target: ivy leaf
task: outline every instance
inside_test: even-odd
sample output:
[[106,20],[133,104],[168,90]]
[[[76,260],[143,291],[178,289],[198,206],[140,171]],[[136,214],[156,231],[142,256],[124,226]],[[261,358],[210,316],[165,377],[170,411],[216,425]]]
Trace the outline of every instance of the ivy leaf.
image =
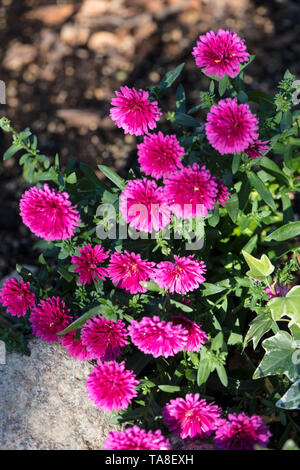
[[297,379],[292,385],[284,395],[276,402],[276,406],[280,408],[287,409],[296,409],[300,410],[300,379]]
[[287,316],[291,318],[293,323],[300,325],[300,286],[294,286],[287,294],[285,297],[276,297],[268,301],[268,306],[270,307],[272,315],[275,321],[279,321],[282,316]]
[[274,267],[267,256],[264,253],[259,260],[245,251],[241,251],[250,269],[246,274],[250,277],[255,279],[261,281],[265,279],[274,271]]
[[244,342],[244,348],[252,339],[253,343],[253,347],[255,350],[260,340],[264,335],[266,333],[272,328],[273,320],[268,316],[264,314],[260,314],[250,323],[250,327],[246,335]]

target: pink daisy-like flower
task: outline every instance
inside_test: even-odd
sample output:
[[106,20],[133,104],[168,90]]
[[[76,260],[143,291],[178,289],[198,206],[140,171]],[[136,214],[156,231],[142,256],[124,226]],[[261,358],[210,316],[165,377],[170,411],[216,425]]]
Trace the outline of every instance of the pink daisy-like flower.
[[162,113],[156,101],[151,102],[149,99],[149,93],[143,90],[136,91],[136,89],[125,86],[120,88],[121,91],[115,91],[116,97],[112,99],[111,104],[110,117],[115,122],[118,127],[123,129],[125,134],[129,134],[139,136],[147,133],[149,129],[155,129]]
[[121,409],[127,409],[133,398],[137,396],[136,386],[140,383],[136,378],[132,371],[126,370],[124,361],[119,364],[114,361],[101,363],[99,360],[92,373],[88,375],[88,379],[85,384],[87,388],[87,393],[89,397],[99,409],[118,412]]
[[34,293],[30,292],[30,283],[28,282],[24,283],[22,278],[18,281],[17,279],[13,278],[7,280],[0,291],[0,302],[7,308],[7,312],[14,316],[20,317],[25,316],[28,310],[34,306],[35,302],[35,297]]
[[269,429],[265,424],[261,417],[257,415],[253,415],[249,417],[243,413],[240,414],[234,413],[228,415],[228,420],[222,420],[222,423],[216,431],[215,442],[218,448],[224,450],[254,450],[254,446],[258,445],[262,447],[266,447],[271,436]]
[[132,294],[135,294],[139,292],[145,292],[148,290],[142,286],[139,282],[147,282],[152,274],[155,263],[141,259],[140,255],[133,252],[129,253],[126,249],[123,253],[117,252],[113,253],[110,259],[110,263],[108,269],[108,274],[113,283],[118,287],[124,289]]
[[208,140],[212,146],[223,155],[229,153],[240,153],[246,150],[258,137],[258,119],[256,115],[251,112],[248,104],[238,104],[237,99],[228,98],[220,101],[217,105],[212,106],[207,116],[206,133]]
[[152,354],[154,358],[161,356],[166,357],[173,356],[180,351],[184,349],[187,343],[187,330],[180,325],[175,325],[171,322],[161,321],[159,317],[156,316],[152,317],[143,317],[141,321],[139,322],[132,320],[128,330],[130,336],[133,343],[140,350],[146,354]]
[[189,352],[196,352],[200,351],[202,345],[206,343],[208,339],[208,337],[205,332],[201,329],[201,325],[200,325],[193,321],[181,315],[172,317],[172,323],[175,325],[181,325],[185,329],[186,329],[188,334],[187,339],[187,343],[185,349]]
[[269,141],[265,141],[255,140],[253,143],[249,144],[249,146],[245,149],[245,153],[252,159],[261,158],[263,157],[263,154],[269,150]]
[[218,192],[218,185],[215,179],[210,172],[205,166],[201,167],[195,163],[193,165],[171,173],[165,181],[165,199],[169,202],[171,210],[175,215],[184,219],[198,217],[206,216],[209,210],[213,209],[216,203]]
[[206,264],[202,261],[194,260],[194,254],[186,257],[179,257],[174,255],[175,262],[165,261],[159,263],[153,273],[152,278],[162,289],[167,290],[171,293],[177,293],[184,294],[187,292],[195,290],[205,281],[205,277],[203,275],[206,271]]
[[127,428],[123,431],[113,431],[109,433],[104,446],[106,450],[170,450],[170,445],[168,439],[163,436],[160,430],[154,432],[150,431],[146,432],[145,430],[140,428],[135,424],[132,428]]
[[272,290],[269,286],[264,289],[270,299],[274,298],[275,297],[285,297],[288,292],[288,288],[283,284],[274,283],[272,287],[274,288]]
[[213,175],[213,179],[217,184],[217,197],[216,195],[217,200],[223,208],[225,205],[230,196],[230,194],[227,187],[224,184],[223,180],[214,176]]
[[78,249],[80,256],[72,256],[72,263],[79,266],[73,270],[80,275],[79,276],[78,282],[82,284],[89,284],[93,281],[100,279],[104,280],[107,274],[107,269],[98,265],[108,258],[109,254],[108,250],[107,253],[101,245],[96,245],[92,248],[90,244],[88,244],[83,247]]
[[183,147],[181,147],[175,135],[166,135],[165,137],[161,131],[157,134],[151,134],[144,138],[144,142],[138,145],[138,160],[141,166],[141,169],[145,174],[150,175],[154,178],[158,179],[166,175],[167,173],[183,167],[180,157],[184,155],[185,151]]
[[61,338],[61,345],[63,349],[65,349],[68,354],[72,357],[81,360],[79,361],[95,359],[97,357],[96,356],[88,352],[86,348],[83,344],[81,338],[77,339],[75,337],[76,333],[75,331],[71,331],[71,332],[64,334]]
[[126,338],[128,333],[123,322],[119,320],[115,321],[107,319],[99,315],[88,320],[83,327],[81,331],[81,340],[83,345],[86,346],[87,351],[95,358],[98,358],[103,361],[109,361],[118,357],[121,355],[121,348],[128,344]]
[[45,300],[41,300],[38,306],[35,307],[31,312],[29,320],[32,322],[32,330],[35,335],[48,342],[56,342],[59,338],[58,333],[65,329],[72,321],[72,317],[68,314],[71,310],[66,308],[65,303],[58,297],[52,297]]
[[140,179],[132,180],[128,182],[125,189],[121,192],[120,201],[120,210],[125,221],[132,227],[144,232],[159,231],[169,224],[171,216],[169,205],[166,202],[164,192],[164,188],[158,187],[155,181],[145,179]]
[[34,187],[25,192],[22,197],[20,203],[20,214],[24,223],[35,235],[48,241],[57,240],[64,240],[70,238],[74,235],[76,228],[80,222],[80,217],[78,212],[76,206],[72,206],[69,200],[69,195],[65,192],[56,192],[46,184],[40,189]]
[[205,74],[217,76],[221,78],[226,74],[232,78],[239,74],[239,64],[248,61],[249,57],[244,40],[238,37],[237,34],[228,30],[219,29],[217,33],[210,31],[205,34],[200,36],[196,46],[193,49],[193,54],[197,67],[204,68]]
[[211,435],[212,432],[217,429],[221,416],[221,409],[213,403],[207,403],[205,399],[199,400],[199,394],[188,394],[183,398],[179,398],[173,399],[168,403],[165,406],[162,411],[163,418],[170,431],[178,435],[183,439],[189,437],[192,439],[197,436],[201,438]]

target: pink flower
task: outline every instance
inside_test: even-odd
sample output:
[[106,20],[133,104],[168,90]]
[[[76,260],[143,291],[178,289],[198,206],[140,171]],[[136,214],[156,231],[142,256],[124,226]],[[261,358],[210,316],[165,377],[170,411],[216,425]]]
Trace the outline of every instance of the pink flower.
[[126,370],[124,361],[119,364],[114,361],[101,363],[99,360],[92,373],[88,377],[86,384],[88,396],[95,404],[100,409],[118,412],[121,409],[127,409],[133,398],[137,396],[136,387],[139,383],[132,371]]
[[93,281],[100,279],[104,280],[107,273],[107,269],[97,265],[104,262],[104,260],[108,258],[109,254],[109,251],[105,252],[104,248],[100,245],[96,245],[92,248],[90,244],[88,244],[83,247],[78,249],[80,256],[72,256],[72,263],[79,266],[73,270],[80,275],[79,276],[78,282],[82,284],[89,284]]
[[215,441],[218,448],[224,450],[254,450],[254,446],[258,445],[262,447],[266,447],[271,436],[268,428],[263,421],[262,418],[257,415],[252,415],[250,418],[243,413],[240,414],[234,413],[228,415],[228,421],[222,419],[222,423],[216,432]]
[[145,174],[150,175],[154,178],[158,179],[170,172],[183,167],[180,157],[184,155],[185,151],[183,147],[181,147],[175,135],[166,135],[165,137],[161,131],[157,134],[150,134],[149,136],[145,136],[144,142],[138,145],[138,160],[141,166],[141,169]]
[[72,206],[69,200],[69,195],[65,192],[56,192],[46,184],[40,189],[34,187],[25,192],[22,197],[20,203],[20,214],[25,225],[37,236],[43,238],[48,241],[57,240],[64,240],[70,238],[74,235],[76,228],[80,222],[80,217],[78,212],[76,206]]
[[81,340],[83,345],[86,346],[87,351],[95,358],[99,358],[103,361],[109,361],[118,357],[121,355],[121,348],[128,344],[126,339],[127,335],[127,331],[123,322],[119,320],[115,321],[106,319],[101,316],[96,316],[86,322],[81,331]]
[[194,255],[179,258],[176,254],[174,257],[175,262],[165,261],[158,264],[152,276],[152,278],[162,289],[167,290],[171,293],[177,292],[175,293],[185,294],[185,293],[196,289],[205,281],[205,277],[203,275],[206,271],[206,264],[202,261],[193,260]]
[[80,338],[79,339],[75,339],[76,331],[71,331],[71,332],[64,334],[61,338],[61,344],[63,349],[66,349],[67,353],[72,357],[81,360],[79,361],[86,360],[90,360],[95,358],[95,356],[89,353],[86,348],[83,344]]
[[128,330],[130,336],[133,343],[140,350],[146,354],[151,354],[155,357],[161,356],[166,357],[173,356],[177,353],[185,348],[187,341],[187,331],[180,325],[175,325],[171,322],[161,321],[159,317],[155,316],[153,318],[147,317],[143,317],[141,321],[139,322],[132,320]]
[[26,315],[27,311],[33,307],[35,303],[35,296],[30,290],[30,283],[28,282],[24,283],[22,278],[18,281],[17,279],[13,278],[7,280],[0,291],[0,302],[7,308],[7,312],[14,316],[21,317]]
[[29,319],[32,324],[32,330],[35,335],[48,342],[56,342],[59,338],[58,333],[65,329],[72,321],[72,317],[68,314],[71,310],[66,308],[65,303],[58,297],[52,297],[45,300],[41,300],[38,306],[35,307],[32,311]]
[[157,126],[156,122],[160,119],[162,113],[156,101],[150,102],[148,92],[141,90],[138,91],[133,88],[131,89],[126,86],[120,88],[121,91],[115,91],[116,97],[112,99],[111,104],[110,117],[115,122],[118,127],[123,129],[125,134],[129,134],[138,136],[147,133],[149,129],[153,129]]
[[195,162],[193,165],[171,173],[165,181],[165,197],[171,206],[171,210],[175,215],[184,219],[196,217],[200,217],[208,215],[208,210],[213,209],[216,203],[218,192],[218,184],[210,172],[205,166],[200,167]]
[[245,153],[252,159],[261,158],[263,157],[263,154],[269,150],[269,141],[265,141],[255,140],[253,143],[249,144],[249,146],[245,149]]
[[232,78],[239,74],[239,64],[249,60],[249,54],[246,49],[246,46],[243,40],[238,37],[237,34],[227,30],[219,29],[216,35],[212,30],[206,33],[207,34],[199,36],[199,40],[193,50],[193,56],[195,57],[196,65],[201,68],[204,68],[205,74],[217,76],[221,78],[226,74]]
[[281,284],[273,283],[272,288],[272,290],[269,286],[264,289],[270,299],[274,298],[275,297],[285,297],[288,292],[288,288],[283,284]]
[[217,196],[217,200],[223,208],[225,205],[230,196],[230,194],[227,187],[225,186],[223,181],[221,179],[214,176],[213,178],[214,180],[217,184],[217,191],[218,189]]
[[201,438],[208,436],[216,429],[219,423],[221,414],[221,409],[216,405],[212,403],[207,403],[205,399],[199,400],[199,394],[188,394],[183,398],[179,398],[173,399],[168,403],[165,406],[162,411],[163,418],[170,431],[184,439],[188,437],[193,438],[197,436]]
[[172,317],[172,323],[175,325],[181,325],[185,329],[186,329],[188,334],[187,339],[187,343],[185,349],[189,352],[196,352],[200,351],[202,345],[205,344],[208,339],[208,337],[205,332],[201,329],[201,325],[198,324],[181,315]]
[[212,146],[223,155],[227,153],[240,153],[246,150],[258,137],[257,128],[258,130],[258,119],[256,115],[252,114],[248,104],[238,104],[237,99],[228,98],[220,101],[217,105],[212,106],[207,116],[206,131],[207,138]]
[[108,274],[113,283],[119,288],[123,288],[128,292],[135,294],[139,292],[145,292],[148,290],[139,283],[149,281],[150,276],[153,272],[154,263],[141,259],[141,256],[132,252],[130,253],[124,249],[124,254],[117,252],[113,253],[110,259],[110,263],[108,269]]
[[123,431],[113,431],[109,433],[107,438],[105,442],[105,450],[170,450],[170,445],[168,439],[163,436],[160,430],[154,432],[150,431],[146,432],[145,430],[140,428],[135,424],[132,428],[127,428]]
[[159,231],[170,223],[170,210],[168,205],[165,200],[164,190],[162,187],[158,187],[155,181],[145,179],[140,179],[132,180],[128,182],[125,189],[121,192],[120,201],[120,210],[125,221],[132,227],[144,232]]

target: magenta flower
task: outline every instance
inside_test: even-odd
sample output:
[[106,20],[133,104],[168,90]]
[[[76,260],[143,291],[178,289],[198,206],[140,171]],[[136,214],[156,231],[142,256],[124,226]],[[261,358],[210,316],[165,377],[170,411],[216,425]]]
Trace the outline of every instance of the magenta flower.
[[210,31],[205,34],[200,36],[199,40],[193,50],[193,54],[197,67],[204,68],[205,74],[217,76],[221,78],[226,74],[232,78],[238,75],[239,71],[239,64],[248,61],[249,57],[244,40],[238,37],[237,34],[228,30],[219,29],[216,35],[214,31]]
[[137,396],[136,387],[139,383],[132,371],[126,370],[124,361],[119,364],[114,361],[101,363],[99,360],[92,373],[88,375],[88,379],[85,384],[87,388],[87,393],[89,397],[99,409],[118,412],[121,409],[127,409],[133,398]]
[[150,175],[154,178],[158,179],[175,170],[183,167],[180,157],[184,155],[185,151],[183,147],[181,147],[175,135],[166,135],[165,137],[161,131],[157,134],[150,134],[149,136],[145,136],[144,142],[138,145],[138,160],[141,166],[141,169],[145,174]]
[[98,358],[103,361],[109,361],[118,357],[121,355],[121,348],[128,344],[126,338],[128,333],[123,322],[119,320],[115,321],[107,319],[99,315],[88,320],[84,325],[81,331],[81,340],[83,345],[86,346],[87,351],[95,358]]
[[162,415],[165,423],[168,426],[169,430],[184,439],[188,437],[193,438],[197,436],[201,438],[211,435],[214,430],[218,427],[221,415],[221,409],[213,403],[207,403],[205,399],[199,400],[199,394],[188,394],[183,398],[178,398],[170,400],[170,402],[166,404],[162,411]]
[[252,415],[250,418],[243,413],[240,414],[234,413],[228,415],[228,421],[222,419],[222,424],[218,428],[214,439],[218,448],[224,450],[254,450],[254,446],[257,445],[262,447],[266,447],[271,436],[269,429],[265,424],[261,417],[257,415]]
[[228,98],[220,101],[217,105],[212,106],[207,116],[206,131],[207,138],[212,146],[223,155],[229,153],[240,153],[246,150],[258,137],[258,119],[256,115],[251,113],[250,109],[248,104],[238,104],[237,99]]
[[125,134],[129,134],[138,136],[147,133],[149,129],[155,129],[162,114],[161,110],[160,110],[156,101],[150,102],[148,92],[141,90],[138,91],[133,88],[131,89],[126,86],[120,88],[121,91],[115,91],[116,97],[112,99],[111,104],[110,117],[115,122],[118,127],[123,129]]
[[149,281],[150,277],[152,274],[155,263],[141,259],[141,256],[132,252],[130,254],[126,249],[123,253],[117,252],[113,253],[110,259],[110,263],[108,269],[108,274],[113,283],[119,288],[123,288],[128,292],[135,294],[139,292],[145,292],[148,290],[139,283]]
[[35,235],[48,241],[59,240],[64,240],[70,238],[74,235],[76,228],[80,222],[80,217],[78,212],[76,206],[72,206],[69,200],[69,195],[65,192],[56,192],[46,184],[40,189],[34,187],[25,192],[22,197],[20,203],[20,214],[24,223]]
[[153,317],[143,317],[141,321],[139,322],[132,320],[128,330],[130,336],[133,343],[140,350],[146,354],[152,354],[155,358],[161,356],[166,357],[173,356],[177,353],[185,348],[187,341],[187,331],[180,325],[175,325],[171,322],[161,321],[157,315]]
[[227,187],[225,186],[223,181],[221,179],[214,176],[213,177],[214,180],[217,184],[217,197],[216,195],[217,200],[222,207],[225,207],[225,205],[230,196],[230,194]]
[[201,167],[195,163],[193,165],[171,173],[165,181],[165,189],[164,194],[170,205],[171,210],[175,215],[184,219],[196,217],[200,217],[208,215],[208,210],[213,209],[217,201],[219,184],[215,178],[205,166]]
[[140,428],[135,424],[132,428],[127,428],[123,431],[113,431],[109,433],[104,446],[106,450],[170,450],[170,445],[168,439],[163,436],[160,430],[156,430],[155,432],[150,431],[146,432],[145,430]]
[[24,283],[22,278],[18,281],[17,279],[13,278],[7,280],[0,291],[0,301],[4,307],[7,307],[7,312],[14,316],[21,317],[26,315],[27,311],[32,308],[35,304],[35,297],[34,293],[30,292],[30,283],[28,282]]
[[78,249],[80,256],[72,256],[72,263],[79,266],[73,270],[80,275],[79,276],[78,282],[82,284],[89,284],[93,281],[100,279],[104,280],[107,273],[107,269],[98,265],[108,258],[109,254],[108,250],[107,253],[101,245],[96,245],[92,248],[90,244],[88,244],[83,247]]
[[121,192],[120,201],[120,210],[124,219],[130,226],[140,231],[146,232],[159,231],[167,225],[169,224],[171,216],[170,209],[165,200],[164,190],[162,187],[158,187],[155,181],[145,179],[140,179],[132,180],[128,182],[125,189]]
[[79,361],[86,360],[90,360],[95,358],[96,356],[93,355],[88,352],[86,348],[83,344],[80,338],[79,339],[75,339],[76,331],[71,331],[71,332],[64,334],[61,338],[61,345],[63,349],[65,349],[68,354],[72,357],[81,360]]
[[202,261],[194,260],[194,254],[186,257],[179,257],[174,255],[175,262],[165,261],[159,263],[153,273],[152,278],[162,289],[167,290],[171,293],[177,293],[184,294],[187,292],[195,290],[205,281],[205,277],[203,275],[206,271],[206,264]]
[[261,158],[263,157],[263,154],[269,150],[269,141],[265,141],[255,140],[253,143],[249,144],[249,146],[245,149],[245,153],[252,159]]
[[206,343],[208,339],[208,337],[205,332],[201,329],[201,325],[200,325],[193,321],[181,315],[172,317],[172,323],[175,325],[181,325],[185,329],[186,329],[188,334],[187,339],[187,343],[185,349],[189,352],[196,352],[200,351],[202,345]]
[[31,312],[29,320],[32,322],[32,330],[34,334],[49,343],[57,341],[60,337],[56,334],[63,330],[72,322],[72,318],[69,314],[70,310],[66,308],[64,301],[57,297],[52,297],[45,300],[41,300],[38,306],[35,307]]
[[264,289],[269,298],[271,299],[275,297],[285,297],[288,292],[288,288],[283,284],[279,284],[275,283],[271,286],[274,288],[267,287]]

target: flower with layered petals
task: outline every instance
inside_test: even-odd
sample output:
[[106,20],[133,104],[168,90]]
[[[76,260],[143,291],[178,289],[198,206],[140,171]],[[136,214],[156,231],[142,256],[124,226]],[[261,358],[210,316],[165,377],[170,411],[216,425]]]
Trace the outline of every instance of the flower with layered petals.
[[261,417],[257,415],[253,415],[249,417],[244,413],[236,414],[238,413],[228,414],[228,420],[222,420],[222,423],[216,431],[215,442],[218,448],[224,450],[254,450],[255,445],[262,447],[266,447],[271,436],[269,429],[265,424]]
[[269,141],[264,141],[256,140],[248,146],[245,150],[245,152],[250,158],[254,159],[263,157],[263,154],[269,150]]
[[68,354],[72,357],[81,360],[79,361],[87,360],[91,360],[97,358],[93,354],[89,353],[86,348],[83,344],[80,338],[79,339],[75,339],[76,331],[71,331],[68,333],[64,334],[61,338],[61,345],[63,349],[65,349]]
[[21,317],[25,315],[29,309],[31,309],[35,304],[35,296],[30,290],[30,283],[28,282],[24,283],[22,278],[19,280],[13,278],[7,280],[0,291],[0,301],[4,307],[7,307],[7,312],[14,316]]
[[201,329],[201,325],[181,315],[172,317],[172,323],[175,325],[181,325],[185,329],[186,329],[188,334],[187,339],[187,343],[185,349],[189,352],[196,352],[200,351],[202,345],[206,343],[208,339],[208,337],[205,332]]
[[168,403],[165,406],[162,411],[162,415],[165,423],[168,426],[169,430],[184,439],[188,437],[193,438],[197,436],[201,438],[211,435],[213,431],[217,428],[221,418],[221,409],[213,403],[207,403],[205,399],[199,400],[199,394],[188,394],[183,398],[179,398],[173,399]]
[[161,356],[166,357],[173,356],[180,351],[184,349],[187,343],[187,330],[180,325],[175,325],[171,322],[161,321],[159,317],[156,316],[152,317],[143,317],[141,321],[139,322],[132,320],[128,330],[130,336],[133,343],[140,350],[146,354],[151,354],[155,357]]
[[127,428],[123,431],[114,431],[110,432],[105,442],[105,450],[170,450],[170,445],[168,439],[163,436],[160,430],[156,430],[155,432],[150,431],[146,432],[145,430],[140,428],[135,424],[132,428]]
[[70,310],[66,308],[64,301],[57,297],[52,297],[45,300],[41,300],[38,306],[35,307],[31,312],[29,320],[32,324],[32,330],[35,335],[48,342],[56,342],[60,337],[56,334],[63,330],[72,322],[72,318],[69,314]]
[[126,338],[128,334],[124,323],[120,320],[115,321],[107,319],[99,315],[91,318],[84,325],[81,331],[81,340],[83,345],[86,346],[87,351],[95,358],[98,358],[103,361],[108,361],[116,358],[121,355],[121,348],[128,344]]
[[220,78],[227,74],[232,78],[239,74],[239,64],[249,60],[249,54],[247,51],[245,43],[237,34],[228,30],[219,29],[217,33],[210,31],[205,34],[200,36],[196,46],[193,49],[193,54],[197,67],[204,68],[205,74],[217,76]]
[[140,231],[146,232],[159,231],[167,225],[169,224],[171,215],[170,209],[165,199],[164,188],[158,187],[155,181],[145,179],[140,179],[132,180],[128,182],[125,189],[121,192],[120,201],[120,210],[124,219],[130,226]]
[[99,409],[118,412],[121,409],[127,409],[133,398],[137,396],[136,386],[140,383],[136,378],[132,371],[125,369],[125,361],[119,364],[114,361],[101,363],[99,360],[92,373],[88,375],[88,380],[86,381],[87,393],[89,397]]
[[74,235],[76,228],[80,222],[80,217],[78,212],[76,206],[72,206],[69,200],[69,195],[65,192],[56,192],[46,184],[40,189],[34,187],[25,192],[22,197],[20,203],[20,214],[24,223],[35,235],[48,241],[59,240],[64,240],[70,238]]
[[223,100],[220,100],[218,104],[212,106],[207,116],[206,133],[208,140],[212,146],[223,155],[229,153],[233,154],[235,152],[239,154],[244,151],[258,139],[258,117],[251,112],[248,104],[238,104],[237,98],[227,98]]
[[181,147],[175,135],[166,135],[165,137],[161,131],[157,134],[150,134],[149,136],[145,136],[144,142],[138,145],[138,160],[140,164],[142,172],[155,178],[158,179],[175,170],[183,167],[180,157],[184,155],[185,151],[183,147]]
[[119,91],[115,91],[116,97],[112,99],[111,104],[110,117],[115,122],[118,127],[123,129],[125,134],[129,134],[139,136],[148,132],[149,129],[153,130],[157,125],[162,113],[156,101],[151,102],[149,99],[149,93],[143,90],[136,91],[138,90],[124,86]]
[[104,248],[100,245],[96,245],[92,248],[90,244],[88,244],[83,247],[78,249],[80,255],[76,256],[72,256],[72,263],[78,265],[73,271],[79,274],[78,282],[82,284],[89,284],[93,281],[100,279],[104,280],[107,274],[107,269],[101,266],[97,266],[109,257],[109,252],[104,250]]
[[165,261],[159,263],[154,271],[152,278],[162,289],[167,290],[171,293],[177,293],[184,294],[187,292],[195,290],[205,281],[205,277],[203,275],[206,271],[206,264],[202,261],[194,260],[194,254],[186,257],[179,257],[174,255],[175,262]]

